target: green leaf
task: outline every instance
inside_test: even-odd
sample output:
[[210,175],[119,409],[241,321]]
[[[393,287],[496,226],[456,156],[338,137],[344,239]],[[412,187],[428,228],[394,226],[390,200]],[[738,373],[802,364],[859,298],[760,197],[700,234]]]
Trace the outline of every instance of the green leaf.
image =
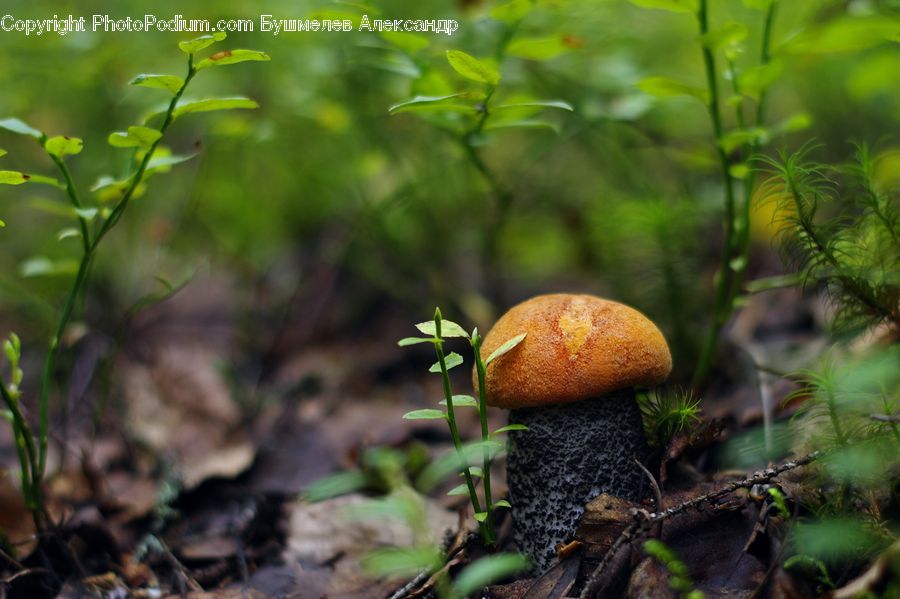
[[484,99],[484,94],[469,92],[462,92],[443,96],[426,96],[420,95],[389,107],[389,114],[395,114],[404,112],[425,111],[434,111],[438,110],[465,113],[474,113],[480,111],[476,103],[468,104],[461,103],[460,100],[470,100],[479,101]]
[[501,81],[501,75],[494,67],[464,52],[457,50],[447,50],[446,55],[447,59],[451,67],[459,74],[466,78],[493,86],[495,86]]
[[75,228],[66,228],[59,231],[57,235],[57,240],[62,241],[69,238],[76,238],[82,236],[79,230]]
[[25,174],[28,183],[35,183],[49,185],[55,187],[59,189],[66,189],[66,186],[60,182],[56,178],[40,175],[31,175]]
[[429,547],[427,548],[393,548],[379,550],[366,555],[361,559],[361,564],[366,571],[379,577],[389,577],[414,576],[425,570],[431,571],[441,565],[441,557],[436,548]]
[[513,431],[527,431],[529,430],[527,426],[522,424],[510,424],[497,429],[492,433],[495,434]]
[[427,343],[429,342],[434,343],[435,339],[433,338],[408,337],[402,339],[398,341],[398,345],[402,347],[423,343]]
[[827,54],[845,52],[853,52],[876,46],[888,41],[900,41],[900,20],[882,16],[847,16],[832,20],[795,37],[784,46],[785,51],[792,53]]
[[78,262],[72,259],[60,260],[55,261],[43,256],[37,256],[24,261],[20,266],[20,274],[24,277],[49,276],[65,276],[74,275],[78,268]]
[[[462,337],[469,338],[468,332],[455,322],[447,320],[441,320],[441,334],[443,338],[458,337]],[[419,331],[427,335],[436,336],[436,327],[434,321],[427,321],[414,325]]]
[[708,102],[708,93],[706,89],[689,85],[667,77],[649,77],[640,81],[637,85],[638,88],[650,95],[663,98],[667,97],[690,96],[698,99],[705,103]]
[[[452,401],[453,407],[478,407],[478,403],[475,398],[469,395],[452,395]],[[446,400],[441,400],[438,404],[446,406],[447,404]]]
[[43,133],[17,118],[8,118],[6,119],[0,120],[0,128],[19,134],[24,135],[39,139],[43,137]]
[[730,153],[737,148],[746,144],[757,143],[765,143],[769,137],[769,132],[763,128],[759,127],[750,129],[739,129],[729,132],[719,141],[722,148],[726,153]]
[[430,38],[420,34],[398,31],[382,31],[379,35],[385,40],[392,44],[401,50],[408,53],[413,54],[428,47],[431,42]]
[[[508,577],[529,567],[529,562],[527,558],[519,554],[509,553],[501,553],[480,558],[466,567],[458,576],[453,585],[456,595],[462,597],[467,597],[491,583]],[[486,515],[478,521],[485,521]]]
[[458,485],[447,492],[447,496],[463,496],[468,495],[468,486],[466,482],[462,484]]
[[[471,476],[476,477],[483,477],[483,468],[476,466],[468,466],[468,470]],[[464,472],[460,472],[460,476],[464,476]]]
[[4,228],[6,227],[6,223],[1,218],[0,220],[0,228]]
[[[445,356],[445,364],[448,371],[453,368],[462,364],[463,360],[462,356],[455,352],[452,352]],[[429,368],[429,372],[434,373],[441,373],[440,362],[436,362]]]
[[729,174],[733,177],[739,179],[744,179],[750,175],[751,170],[748,164],[744,162],[740,163],[734,164],[729,167]]
[[188,55],[193,54],[210,46],[215,43],[226,39],[226,33],[222,32],[216,32],[216,33],[200,36],[190,40],[179,42],[179,48]]
[[175,109],[173,114],[174,118],[190,113],[237,109],[254,109],[259,107],[258,103],[246,97],[228,97],[226,98],[211,98],[184,102],[179,104]]
[[512,0],[491,9],[489,14],[492,19],[512,24],[522,20],[532,11],[532,4],[531,0]]
[[235,64],[250,61],[268,61],[272,59],[265,53],[260,51],[243,49],[236,49],[234,50],[224,50],[213,54],[197,63],[196,69],[199,70],[214,66],[221,66]]
[[350,471],[340,472],[315,481],[304,490],[301,495],[306,500],[312,502],[316,502],[335,497],[363,489],[367,486],[368,482],[364,473],[359,470],[348,470]]
[[485,522],[488,516],[488,512],[478,512],[474,514],[474,518],[479,522]]
[[108,143],[114,147],[125,148],[139,147],[148,150],[162,135],[159,130],[143,126],[129,126],[127,132],[115,132],[110,134],[108,138]]
[[776,59],[771,62],[746,69],[738,75],[738,85],[742,93],[756,97],[776,82],[783,72],[783,61]]
[[494,503],[493,506],[494,508],[501,507],[511,508],[512,507],[508,500],[503,499],[505,500],[500,500]]
[[646,8],[666,10],[674,12],[696,12],[698,9],[698,0],[630,0],[631,3],[641,7]]
[[492,362],[513,349],[524,340],[527,334],[523,333],[510,339],[501,345],[491,353],[485,361],[485,366],[489,365]]
[[79,138],[64,136],[55,136],[46,140],[44,146],[46,151],[51,155],[60,158],[66,155],[75,155],[80,153],[83,148],[83,141]]
[[810,127],[813,121],[812,116],[806,112],[800,112],[791,116],[772,127],[773,131],[777,133],[783,133],[794,132],[806,129]]
[[709,50],[716,51],[726,46],[736,45],[746,39],[749,34],[749,30],[747,26],[741,23],[731,21],[707,33],[700,38],[702,42]]
[[508,109],[525,108],[555,108],[568,111],[574,111],[574,108],[567,102],[560,100],[536,100],[534,101],[511,103],[498,105],[493,107],[495,111]]
[[147,172],[151,172],[171,167],[175,165],[180,164],[195,158],[198,154],[194,153],[195,154],[181,155],[166,155],[152,158],[148,164],[147,168]]
[[550,60],[570,51],[571,49],[565,42],[561,36],[547,36],[543,37],[526,37],[518,38],[511,42],[507,47],[506,53],[511,56],[531,60],[539,61]]
[[489,119],[484,128],[486,130],[511,129],[548,129],[556,133],[560,133],[558,127],[555,123],[546,120],[538,119],[517,119],[507,120]]
[[0,157],[7,155],[8,152],[1,148],[0,149]]
[[445,419],[446,415],[443,411],[435,409],[421,409],[417,410],[411,411],[403,415],[402,419],[411,420],[426,420]]
[[184,84],[184,80],[180,77],[171,75],[157,74],[140,74],[135,77],[129,82],[131,85],[140,86],[151,88],[164,89],[176,94],[181,89]]
[[24,173],[16,171],[0,170],[0,184],[13,185],[19,185],[27,182],[30,178],[30,176]]
[[89,207],[83,207],[79,208],[75,208],[74,211],[77,216],[82,219],[90,222],[94,220],[99,212],[97,208]]

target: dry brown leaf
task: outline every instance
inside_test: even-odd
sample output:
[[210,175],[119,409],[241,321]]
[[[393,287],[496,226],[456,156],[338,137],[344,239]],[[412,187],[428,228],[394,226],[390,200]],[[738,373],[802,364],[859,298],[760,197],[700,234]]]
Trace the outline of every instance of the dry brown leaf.
[[219,358],[211,348],[198,345],[161,345],[156,348],[152,362],[148,364],[122,359],[120,369],[129,414],[129,423],[135,435],[159,453],[175,461],[185,487],[190,490],[209,477],[233,477],[244,471],[253,461],[255,449],[248,436],[240,427],[241,415],[216,364]]

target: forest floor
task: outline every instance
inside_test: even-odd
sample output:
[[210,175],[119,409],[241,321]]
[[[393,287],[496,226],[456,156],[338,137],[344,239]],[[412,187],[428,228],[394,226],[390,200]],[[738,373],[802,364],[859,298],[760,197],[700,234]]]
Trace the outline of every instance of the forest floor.
[[[426,372],[432,358],[426,349],[397,348],[396,340],[411,333],[412,318],[386,312],[368,324],[366,334],[337,339],[311,329],[306,319],[316,306],[295,306],[282,322],[245,322],[241,294],[227,277],[201,276],[175,297],[137,315],[120,341],[88,332],[69,349],[74,374],[53,424],[53,456],[47,488],[49,510],[59,527],[36,536],[30,515],[15,486],[15,451],[8,430],[0,431],[0,457],[10,470],[0,481],[0,527],[11,541],[0,556],[0,598],[78,597],[357,598],[429,596],[434,587],[429,577],[371,577],[360,563],[374,549],[413,544],[413,533],[402,520],[357,515],[390,482],[311,502],[303,494],[312,484],[337,472],[364,468],[371,448],[390,448],[405,456],[436,456],[452,447],[444,422],[401,420],[407,410],[433,406],[440,395],[440,378]],[[703,422],[690,434],[673,438],[653,472],[660,485],[661,505],[624,506],[592,502],[574,545],[559,565],[540,578],[507,579],[490,588],[488,597],[560,597],[591,584],[604,596],[678,597],[669,587],[670,572],[656,560],[641,557],[640,539],[659,537],[686,563],[693,586],[709,597],[764,597],[795,599],[818,596],[816,590],[779,566],[784,523],[762,485],[778,485],[791,504],[809,490],[801,467],[791,463],[777,476],[770,472],[733,489],[726,485],[779,462],[747,464],[747,468],[722,470],[763,442],[760,435],[738,436],[788,418],[795,406],[781,402],[796,386],[756,366],[775,365],[783,372],[822,346],[820,301],[801,292],[782,290],[756,295],[730,327],[713,384],[703,398]],[[425,497],[426,528],[449,549],[451,575],[483,552],[475,540],[465,498],[445,495],[453,480],[432,488]],[[707,494],[712,495],[658,523],[639,516],[690,502]],[[494,497],[505,496],[503,459],[495,460]],[[465,436],[478,434],[478,419],[469,411],[459,422]],[[509,521],[505,516],[500,525],[501,547],[509,548]],[[505,424],[505,412],[491,413],[495,426]],[[608,548],[616,543],[622,548],[604,563]],[[456,385],[468,393],[466,372]],[[868,575],[877,583],[877,562]]]

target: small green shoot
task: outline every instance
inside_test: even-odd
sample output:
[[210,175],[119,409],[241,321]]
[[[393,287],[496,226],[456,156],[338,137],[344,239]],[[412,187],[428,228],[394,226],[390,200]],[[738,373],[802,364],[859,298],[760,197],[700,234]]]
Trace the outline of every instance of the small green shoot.
[[670,548],[661,541],[652,539],[645,542],[643,546],[644,552],[659,561],[669,573],[669,586],[678,593],[680,599],[704,599],[705,595],[702,591],[693,589],[693,584],[687,567]]
[[701,421],[700,414],[701,410],[700,406],[701,400],[693,396],[691,392],[680,391],[665,391],[661,390],[642,393],[638,394],[638,403],[642,413],[646,435],[651,445],[658,447],[665,447],[677,434],[688,432]]
[[[450,490],[448,495],[468,495],[482,538],[486,545],[492,546],[497,542],[492,512],[499,507],[511,507],[507,501],[494,502],[491,489],[490,463],[498,443],[492,440],[495,435],[510,431],[528,430],[522,425],[508,425],[491,432],[488,428],[485,379],[487,365],[512,349],[525,338],[524,333],[504,343],[484,361],[481,356],[482,337],[475,328],[471,334],[455,322],[444,320],[438,307],[432,320],[415,325],[420,332],[431,337],[410,337],[399,340],[398,345],[407,346],[422,343],[433,343],[438,361],[429,368],[429,372],[441,374],[445,398],[438,403],[445,409],[423,408],[406,413],[403,418],[409,420],[445,420],[449,427],[455,450],[455,468],[466,481]],[[454,395],[448,373],[450,369],[463,364],[464,360],[460,354],[453,352],[445,355],[444,344],[446,338],[463,338],[468,341],[474,358],[477,381],[477,398],[467,395]],[[473,407],[478,409],[481,427],[481,443],[465,446],[462,440],[457,425],[455,408]],[[469,452],[473,450],[481,449],[482,467],[477,467],[469,465]],[[484,508],[475,489],[476,479],[480,479],[484,492]],[[435,467],[423,473],[426,478],[439,478],[440,468]]]

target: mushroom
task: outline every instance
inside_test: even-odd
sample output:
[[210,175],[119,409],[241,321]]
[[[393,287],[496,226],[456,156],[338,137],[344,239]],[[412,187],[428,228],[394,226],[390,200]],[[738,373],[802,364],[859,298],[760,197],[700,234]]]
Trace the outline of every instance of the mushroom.
[[588,501],[603,493],[634,501],[642,499],[648,486],[634,458],[644,459],[650,454],[634,389],[656,386],[668,378],[673,362],[662,332],[645,316],[631,307],[590,295],[554,294],[535,297],[512,308],[499,319],[483,341],[481,352],[486,357],[509,338],[526,332],[523,342],[488,365],[485,382],[488,405],[510,410],[509,421],[529,428],[508,433],[507,474],[513,520],[513,536],[520,550],[532,558],[536,571],[543,572],[554,562],[557,545],[571,537]]

